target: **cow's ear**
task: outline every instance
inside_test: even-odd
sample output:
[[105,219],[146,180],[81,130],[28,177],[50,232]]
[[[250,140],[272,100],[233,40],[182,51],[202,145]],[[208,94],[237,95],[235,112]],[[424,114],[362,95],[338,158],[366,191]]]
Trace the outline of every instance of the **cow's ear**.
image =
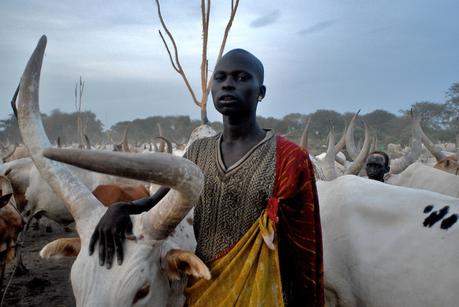
[[7,205],[10,199],[13,194],[11,193],[8,194],[0,196],[0,209]]
[[212,278],[209,270],[207,266],[193,253],[189,251],[173,249],[166,254],[165,259],[165,266],[164,270],[169,280],[179,280],[181,275],[183,274],[192,276],[196,278],[204,278],[208,280]]
[[55,240],[49,243],[44,247],[42,249],[39,254],[41,258],[49,259],[52,258],[73,257],[78,255],[81,248],[81,242],[79,237],[74,238],[63,238]]

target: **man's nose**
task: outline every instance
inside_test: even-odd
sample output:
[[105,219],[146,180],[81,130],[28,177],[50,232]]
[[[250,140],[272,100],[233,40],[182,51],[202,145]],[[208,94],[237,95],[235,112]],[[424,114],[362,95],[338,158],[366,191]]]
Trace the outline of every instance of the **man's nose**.
[[224,81],[222,85],[222,89],[227,90],[233,90],[235,88],[234,83],[234,81],[232,77],[227,77]]

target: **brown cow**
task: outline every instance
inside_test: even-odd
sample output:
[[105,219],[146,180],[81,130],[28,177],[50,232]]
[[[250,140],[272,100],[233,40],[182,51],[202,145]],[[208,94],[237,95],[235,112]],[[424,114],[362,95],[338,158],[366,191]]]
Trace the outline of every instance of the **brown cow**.
[[451,155],[437,162],[434,166],[436,168],[455,175],[459,175],[459,166],[457,158],[455,155]]
[[114,203],[119,202],[125,202],[147,197],[149,196],[148,190],[142,185],[121,185],[108,184],[97,186],[92,192],[98,200],[102,202],[104,206],[109,206]]
[[[100,185],[96,187],[92,193],[94,194],[99,201],[103,203],[104,206],[109,206],[115,203],[131,201],[147,197],[149,196],[148,190],[142,185],[120,185],[109,184],[105,185]],[[40,252],[40,256],[43,258],[56,258],[73,256],[77,256],[80,250],[81,244],[79,237],[74,237],[72,238],[63,238],[55,240],[47,244]]]
[[17,238],[24,226],[24,221],[21,215],[15,205],[14,197],[12,197],[12,188],[8,179],[4,176],[0,176],[0,185],[1,189],[0,204],[0,288],[1,290],[6,264],[14,260],[16,253],[16,244]]

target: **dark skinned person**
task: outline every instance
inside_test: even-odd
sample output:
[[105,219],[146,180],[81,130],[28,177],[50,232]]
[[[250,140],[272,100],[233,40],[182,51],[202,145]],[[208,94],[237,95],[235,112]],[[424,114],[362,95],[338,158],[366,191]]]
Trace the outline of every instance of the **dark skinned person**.
[[[190,280],[185,292],[188,306],[324,306],[322,239],[317,192],[313,170],[308,153],[295,144],[269,130],[262,129],[255,120],[258,103],[265,97],[264,70],[262,63],[252,54],[242,49],[235,49],[225,54],[215,68],[211,90],[215,108],[223,117],[223,132],[215,136],[197,140],[191,144],[184,156],[198,165],[203,172],[205,180],[201,196],[195,205],[193,226],[197,242],[196,253],[211,270],[212,279],[208,281],[203,279]],[[100,265],[111,266],[115,253],[120,264],[123,259],[123,239],[132,234],[132,226],[129,215],[148,211],[170,190],[162,186],[152,197],[129,203],[120,203],[110,207],[97,226],[90,243],[90,253],[94,252],[95,244],[99,244]]]
[[379,151],[375,151],[370,153],[367,159],[365,167],[368,178],[371,179],[383,182],[385,181],[385,176],[390,170],[390,164],[389,166],[390,161],[389,157],[385,152]]

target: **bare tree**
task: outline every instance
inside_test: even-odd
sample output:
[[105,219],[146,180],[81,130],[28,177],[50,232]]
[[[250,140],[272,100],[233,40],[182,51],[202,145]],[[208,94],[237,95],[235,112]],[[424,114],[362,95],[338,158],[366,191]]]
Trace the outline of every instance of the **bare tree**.
[[[208,60],[207,56],[208,40],[208,35],[210,16],[211,0],[201,0],[202,28],[202,56],[200,69],[201,73],[201,99],[199,100],[190,84],[186,75],[181,65],[179,58],[177,45],[172,34],[167,27],[162,16],[159,0],[156,0],[158,15],[162,26],[172,44],[174,55],[173,57],[168,44],[165,39],[160,29],[159,34],[164,44],[170,59],[172,66],[177,73],[181,76],[185,83],[188,90],[192,97],[193,101],[201,110],[201,124],[208,124],[207,112],[206,108],[212,82],[212,78],[209,78],[208,71]],[[221,59],[226,44],[227,38],[239,5],[239,0],[231,0],[231,10],[229,19],[225,29],[216,63]]]

